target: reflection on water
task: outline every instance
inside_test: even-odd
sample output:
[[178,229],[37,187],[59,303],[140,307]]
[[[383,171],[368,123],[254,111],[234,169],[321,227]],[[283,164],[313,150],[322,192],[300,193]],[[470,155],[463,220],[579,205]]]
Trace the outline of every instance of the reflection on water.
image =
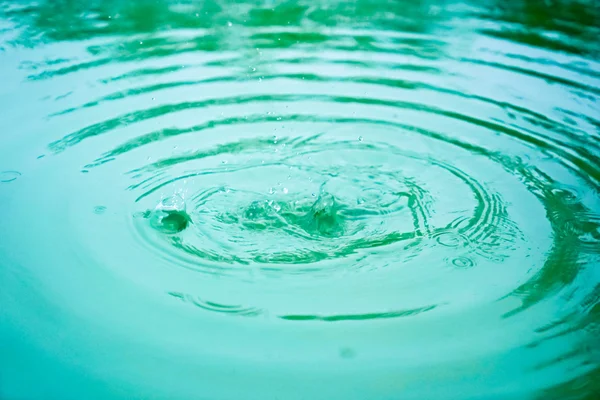
[[0,361],[0,397],[10,399],[84,398],[271,399],[486,399],[490,398],[593,399],[600,393],[600,274],[600,8],[593,0],[520,1],[261,1],[65,1],[0,1],[0,140],[0,283],[0,341],[5,344]]

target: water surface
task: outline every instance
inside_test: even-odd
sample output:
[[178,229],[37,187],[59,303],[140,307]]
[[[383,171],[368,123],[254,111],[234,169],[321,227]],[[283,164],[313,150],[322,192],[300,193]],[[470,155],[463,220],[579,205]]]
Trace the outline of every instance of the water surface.
[[595,1],[280,1],[0,1],[0,399],[10,399],[595,399],[600,392],[600,9]]

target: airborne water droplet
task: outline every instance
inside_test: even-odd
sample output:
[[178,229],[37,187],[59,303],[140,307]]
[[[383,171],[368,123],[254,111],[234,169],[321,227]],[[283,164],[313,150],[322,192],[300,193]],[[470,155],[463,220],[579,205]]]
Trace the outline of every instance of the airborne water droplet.
[[228,21],[227,23],[228,27],[232,27],[233,23],[232,25],[232,22]]
[[362,142],[364,140],[363,137],[364,136],[359,136],[358,138],[359,142]]
[[165,198],[157,205],[156,210],[167,211],[186,211],[186,205],[184,199],[179,195],[174,195],[169,197]]
[[182,232],[187,227],[191,220],[186,211],[186,207],[185,200],[179,195],[173,195],[162,200],[156,207],[151,216],[151,225],[156,229],[164,233],[170,234]]

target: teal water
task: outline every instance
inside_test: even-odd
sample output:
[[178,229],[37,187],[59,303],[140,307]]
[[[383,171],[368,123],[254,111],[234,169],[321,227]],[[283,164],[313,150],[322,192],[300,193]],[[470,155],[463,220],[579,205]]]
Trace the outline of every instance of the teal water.
[[600,8],[596,0],[331,1],[40,0],[0,2],[0,400],[59,399],[345,399],[597,399],[600,393]]

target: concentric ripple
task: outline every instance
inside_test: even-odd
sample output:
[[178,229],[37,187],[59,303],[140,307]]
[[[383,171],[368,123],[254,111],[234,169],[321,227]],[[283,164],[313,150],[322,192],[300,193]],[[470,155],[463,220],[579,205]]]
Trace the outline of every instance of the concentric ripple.
[[[134,185],[129,189],[142,192],[136,200],[150,210],[160,193],[181,193],[162,200],[161,204],[178,199],[189,204],[190,229],[176,236],[168,236],[149,231],[154,224],[139,220],[136,224],[143,241],[150,241],[150,248],[166,255],[178,265],[214,273],[247,272],[242,266],[256,265],[261,270],[285,273],[318,272],[334,269],[345,271],[367,266],[372,269],[387,266],[379,261],[374,265],[372,258],[380,253],[397,252],[396,265],[414,260],[420,254],[427,258],[432,246],[441,251],[460,251],[501,263],[512,251],[522,247],[525,239],[507,211],[507,206],[498,193],[483,186],[477,178],[456,167],[422,153],[409,152],[410,144],[400,149],[389,144],[356,140],[325,141],[322,134],[307,138],[291,138],[243,140],[221,149],[214,149],[183,157],[166,158],[135,172],[136,179],[142,179],[143,185]],[[473,166],[482,161],[465,153],[465,162]],[[147,211],[136,215],[156,220],[156,212]],[[394,128],[410,142],[412,133]],[[189,164],[197,164],[192,173],[184,173],[180,168],[189,168]],[[244,154],[243,158],[230,153],[231,147]],[[475,261],[467,258],[458,264],[471,264]],[[484,164],[487,172],[498,167]],[[374,136],[377,128],[365,126]],[[527,206],[526,200],[520,200],[521,206]],[[178,218],[187,222],[187,214]],[[159,204],[158,213],[164,213]]]
[[10,344],[0,361],[0,398],[352,399],[486,399],[490,398],[593,399],[600,391],[599,293],[600,237],[600,12],[593,2],[561,0],[536,3],[516,0],[475,2],[389,1],[327,2],[195,2],[138,0],[129,2],[0,2],[0,111],[2,118],[0,161],[0,200],[3,222],[0,235],[0,341]]

